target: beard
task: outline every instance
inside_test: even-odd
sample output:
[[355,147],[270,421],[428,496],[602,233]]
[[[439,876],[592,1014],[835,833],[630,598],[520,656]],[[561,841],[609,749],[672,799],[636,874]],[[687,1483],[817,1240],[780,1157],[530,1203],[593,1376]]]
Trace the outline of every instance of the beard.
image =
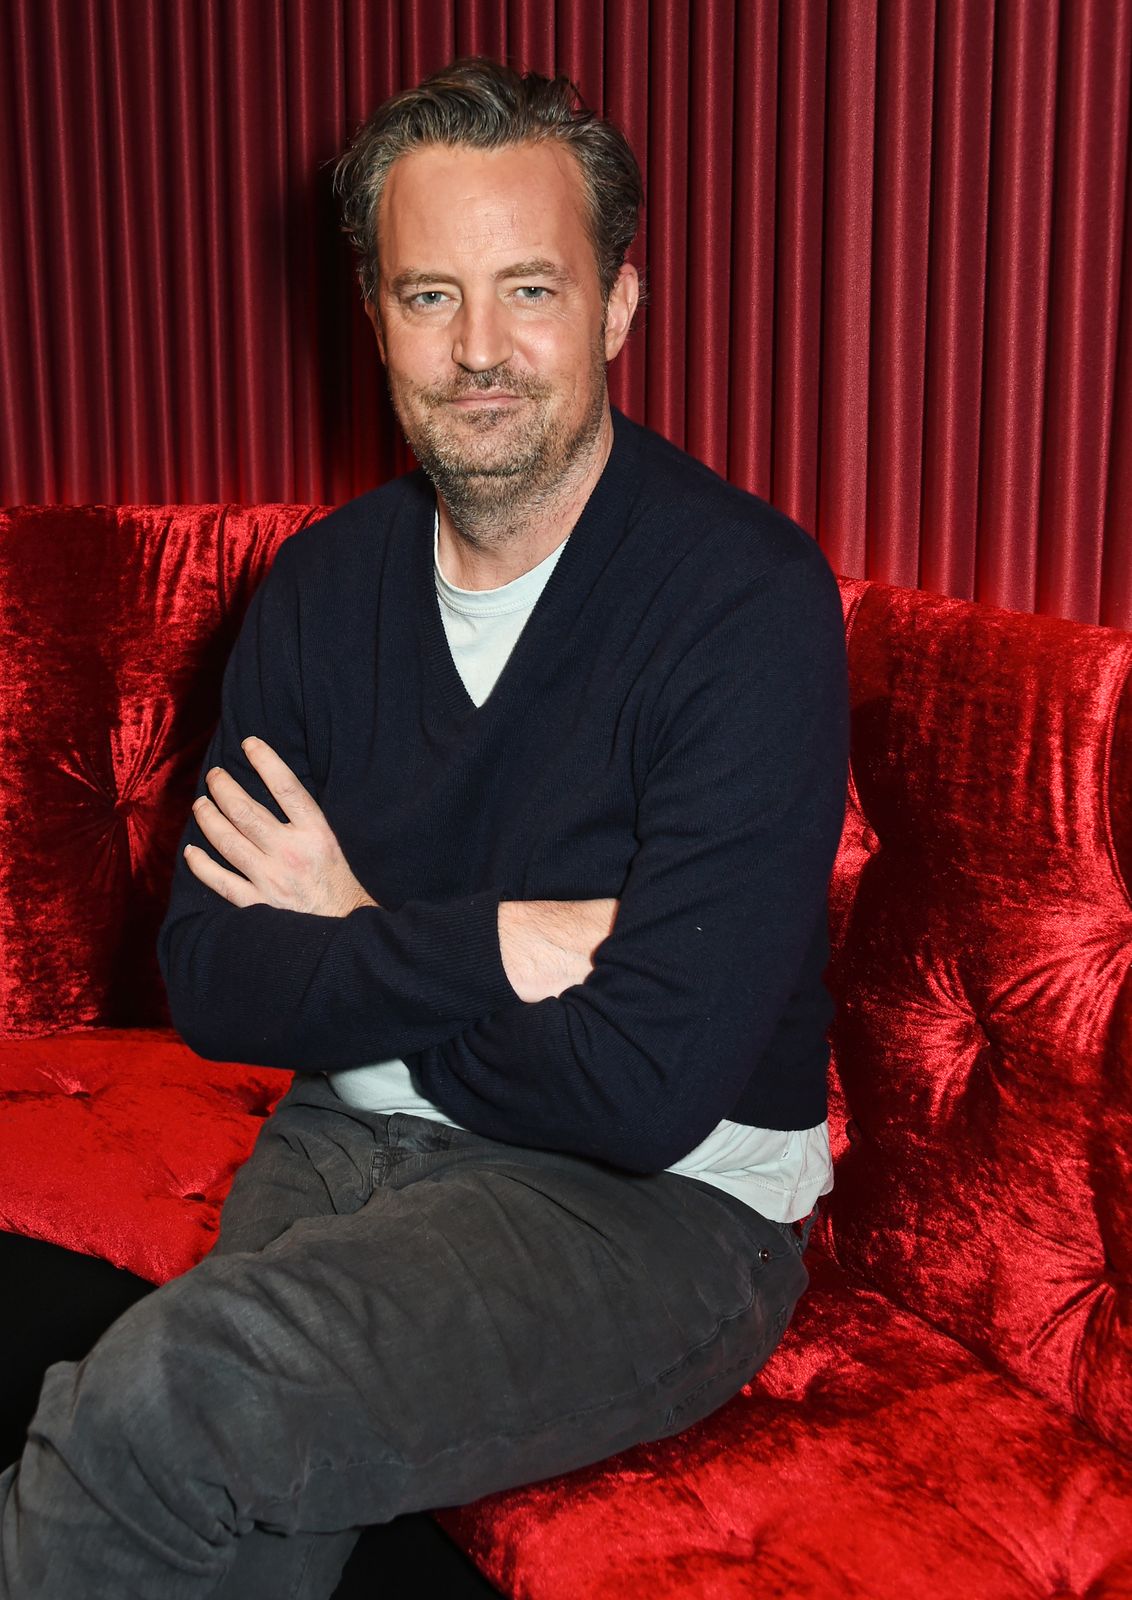
[[[553,413],[554,386],[532,375],[512,373],[504,363],[486,371],[462,373],[450,386],[434,388],[402,384],[399,390],[387,372],[391,401],[410,447],[463,533],[476,543],[501,537],[522,513],[546,502],[570,477],[573,466],[582,466],[602,424],[606,393],[604,346],[595,342],[587,375],[588,393],[582,415],[569,420]],[[522,406],[479,407],[454,426],[445,408],[452,401],[489,390],[501,390],[522,397]]]

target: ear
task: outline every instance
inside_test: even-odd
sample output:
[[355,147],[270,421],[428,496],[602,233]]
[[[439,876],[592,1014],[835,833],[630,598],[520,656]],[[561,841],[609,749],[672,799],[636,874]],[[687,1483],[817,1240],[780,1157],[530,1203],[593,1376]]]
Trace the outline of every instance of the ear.
[[386,364],[386,352],[379,312],[373,301],[367,299],[364,303],[365,313],[373,329],[382,363]]
[[639,298],[639,277],[636,267],[623,262],[607,302],[605,325],[605,353],[607,361],[613,359],[619,352],[628,334]]

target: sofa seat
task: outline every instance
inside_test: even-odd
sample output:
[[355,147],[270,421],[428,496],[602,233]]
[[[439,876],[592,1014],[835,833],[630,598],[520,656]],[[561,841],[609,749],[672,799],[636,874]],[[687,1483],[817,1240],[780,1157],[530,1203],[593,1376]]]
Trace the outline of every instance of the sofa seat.
[[812,1280],[779,1347],[754,1380],[720,1410],[675,1438],[637,1447],[598,1465],[435,1515],[500,1591],[519,1600],[615,1600],[697,1596],[709,1600],[794,1600],[838,1596],[842,1600],[1042,1600],[1052,1595],[1108,1600],[1132,1596],[1132,1460],[917,1316],[903,1311],[812,1245],[806,1254]]
[[[1132,1460],[921,1317],[902,1309],[828,1255],[828,1233],[819,1227],[806,1254],[812,1279],[783,1341],[753,1382],[720,1411],[674,1438],[643,1445],[588,1469],[436,1513],[438,1522],[498,1589],[521,1600],[697,1594],[717,1600],[752,1596],[995,1596],[999,1600],[1065,1595],[1100,1600],[1132,1596]],[[291,1074],[200,1060],[170,1029],[94,1028],[44,1038],[0,1040],[0,1208],[0,1228],[94,1253],[155,1283],[185,1271],[211,1249],[227,1187]]]
[[53,1036],[0,1039],[0,1229],[94,1255],[158,1284],[196,1264],[215,1242],[221,1205],[236,1169],[250,1152],[260,1126],[292,1080],[290,1072],[201,1061],[170,1028],[91,1028]]

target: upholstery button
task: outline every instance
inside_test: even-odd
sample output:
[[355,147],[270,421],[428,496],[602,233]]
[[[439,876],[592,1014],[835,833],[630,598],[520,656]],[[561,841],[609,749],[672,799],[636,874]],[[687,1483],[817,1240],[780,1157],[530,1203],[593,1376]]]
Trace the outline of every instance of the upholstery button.
[[879,849],[880,845],[879,836],[871,826],[867,825],[861,830],[860,843],[868,852],[873,853]]
[[846,1122],[846,1134],[849,1142],[855,1144],[860,1142],[861,1136],[860,1130],[858,1124],[851,1119]]
[[765,1247],[760,1249],[759,1254],[759,1261],[765,1263],[771,1260],[771,1251]]

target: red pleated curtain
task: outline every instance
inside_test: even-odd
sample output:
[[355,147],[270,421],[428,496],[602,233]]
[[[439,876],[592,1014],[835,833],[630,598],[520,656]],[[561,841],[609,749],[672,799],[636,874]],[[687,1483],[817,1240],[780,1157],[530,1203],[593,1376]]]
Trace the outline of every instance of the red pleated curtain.
[[1132,234],[1128,162],[1132,0],[399,0],[0,0],[0,501],[15,502],[344,501],[405,466],[329,194],[329,162],[375,103],[458,53],[484,53],[569,76],[628,132],[646,173],[647,216],[634,257],[647,274],[648,308],[611,376],[614,400],[732,479],[779,504],[817,536],[837,571],[1132,629]]

